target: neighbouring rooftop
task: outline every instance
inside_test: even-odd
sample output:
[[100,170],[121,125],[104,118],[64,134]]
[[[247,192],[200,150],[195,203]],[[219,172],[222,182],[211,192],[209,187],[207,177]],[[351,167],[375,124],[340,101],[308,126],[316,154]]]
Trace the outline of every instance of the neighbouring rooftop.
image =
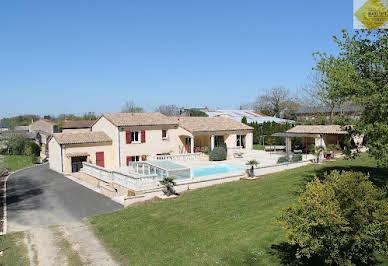
[[241,122],[242,118],[246,117],[248,123],[256,122],[260,124],[267,122],[286,123],[295,123],[295,121],[291,120],[283,119],[266,115],[262,113],[252,110],[228,110],[216,109],[218,110],[203,109],[202,111],[206,113],[209,117],[225,117],[230,118],[236,121]]
[[94,124],[95,120],[78,120],[70,121],[68,120],[63,122],[63,129],[70,129],[87,128],[92,128],[90,127]]
[[234,131],[249,130],[253,130],[253,128],[242,123],[229,118],[221,117],[187,117],[181,116],[183,117],[176,117],[177,120],[180,126],[186,130],[194,134],[197,133],[215,132],[226,131]]
[[31,123],[31,125],[39,122],[43,122],[51,125],[56,125],[58,124],[50,120],[46,119],[40,119],[38,120],[37,120]]
[[84,132],[80,133],[57,133],[53,134],[53,136],[58,143],[61,144],[77,144],[96,143],[101,143],[112,142],[112,141],[108,135],[107,135],[103,132]]

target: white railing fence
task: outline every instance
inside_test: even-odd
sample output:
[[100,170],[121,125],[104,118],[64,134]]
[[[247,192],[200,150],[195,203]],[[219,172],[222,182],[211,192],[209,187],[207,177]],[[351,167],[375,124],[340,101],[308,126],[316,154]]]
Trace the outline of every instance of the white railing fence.
[[80,171],[84,173],[94,177],[99,180],[109,183],[114,183],[129,189],[135,190],[140,190],[153,189],[158,187],[159,182],[157,176],[154,174],[148,174],[144,175],[136,173],[126,172],[116,169],[108,169],[97,166],[89,163],[83,162],[83,167]]
[[178,161],[191,160],[200,160],[203,153],[199,152],[195,153],[180,154],[172,155],[157,155],[153,158],[156,160],[174,160]]

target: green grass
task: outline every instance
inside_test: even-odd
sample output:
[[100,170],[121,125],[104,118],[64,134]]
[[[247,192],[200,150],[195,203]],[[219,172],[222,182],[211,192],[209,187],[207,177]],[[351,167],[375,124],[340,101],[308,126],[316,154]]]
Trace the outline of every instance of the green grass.
[[371,173],[372,180],[379,185],[386,184],[387,169],[378,169],[374,160],[364,155],[357,160],[353,161],[340,160],[322,165],[313,165],[281,172],[265,176],[255,181],[241,181],[190,191],[173,200],[150,203],[90,218],[95,230],[96,234],[113,254],[118,261],[125,265],[276,265],[280,265],[281,261],[276,250],[271,246],[284,242],[285,232],[273,223],[278,212],[290,204],[304,188],[306,183],[316,175],[321,175],[328,170],[338,169],[342,170],[355,169]]
[[4,250],[2,256],[0,256],[0,264],[1,266],[5,265],[10,266],[14,266],[29,265],[29,261],[27,255],[27,249],[23,242],[24,234],[22,231],[17,233],[13,233],[1,236],[0,237],[0,250]]
[[264,150],[264,146],[259,144],[254,144],[253,147],[254,150]]
[[31,166],[34,164],[34,157],[27,156],[21,155],[4,155],[4,160],[2,164],[0,166],[4,167],[11,170],[11,171],[15,171],[26,167]]

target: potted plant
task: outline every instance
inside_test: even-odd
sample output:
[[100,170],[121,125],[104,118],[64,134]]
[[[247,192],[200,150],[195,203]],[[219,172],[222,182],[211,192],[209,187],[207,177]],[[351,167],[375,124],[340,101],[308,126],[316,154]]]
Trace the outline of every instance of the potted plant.
[[259,163],[259,162],[255,160],[251,160],[247,162],[246,165],[251,167],[250,168],[249,170],[248,168],[248,176],[252,178],[254,177],[254,167],[256,167]]
[[160,181],[161,185],[165,186],[164,187],[162,190],[165,195],[167,196],[176,195],[180,195],[175,191],[174,187],[176,184],[173,177],[164,177],[163,180]]

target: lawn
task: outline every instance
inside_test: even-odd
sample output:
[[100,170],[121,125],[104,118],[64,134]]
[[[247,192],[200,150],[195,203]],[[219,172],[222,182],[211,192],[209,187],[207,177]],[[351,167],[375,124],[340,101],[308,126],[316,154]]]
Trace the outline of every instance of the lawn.
[[254,144],[253,147],[254,150],[264,150],[264,146],[259,144]]
[[34,159],[33,157],[21,155],[4,155],[4,161],[0,166],[4,167],[11,170],[12,171],[18,170],[33,165],[36,158]]
[[24,233],[22,232],[18,232],[0,236],[0,250],[3,250],[3,254],[0,258],[0,265],[14,266],[29,265],[29,261],[27,255],[27,251],[26,247],[23,243]]
[[150,203],[90,218],[97,236],[102,240],[118,261],[125,265],[252,265],[281,265],[280,254],[275,247],[284,241],[285,232],[274,224],[275,218],[279,211],[290,204],[303,189],[306,183],[315,175],[322,175],[325,171],[335,169],[354,169],[370,172],[374,182],[380,186],[387,183],[388,169],[378,169],[374,160],[364,155],[357,160],[353,161],[340,160],[322,165],[311,165],[301,168],[281,172],[265,176],[256,181],[244,181],[229,183],[187,192],[174,200]]

